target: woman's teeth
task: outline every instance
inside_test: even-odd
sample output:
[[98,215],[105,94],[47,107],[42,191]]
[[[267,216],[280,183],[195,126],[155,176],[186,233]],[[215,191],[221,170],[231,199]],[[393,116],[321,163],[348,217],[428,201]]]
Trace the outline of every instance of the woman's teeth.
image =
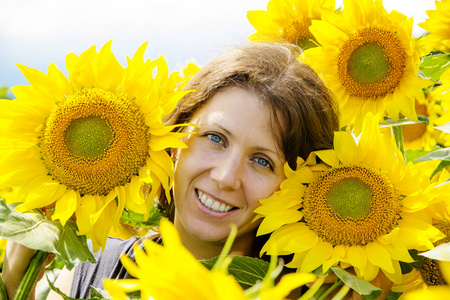
[[218,202],[208,197],[199,190],[197,190],[197,193],[200,200],[203,205],[211,210],[218,212],[226,212],[230,211],[233,207],[229,205],[227,205],[223,203]]

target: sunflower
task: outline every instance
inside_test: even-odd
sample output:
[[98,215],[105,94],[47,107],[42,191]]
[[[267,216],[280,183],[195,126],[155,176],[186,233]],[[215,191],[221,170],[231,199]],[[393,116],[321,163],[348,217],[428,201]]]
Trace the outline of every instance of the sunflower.
[[[410,272],[403,275],[401,284],[394,285],[391,289],[395,292],[403,292],[402,299],[412,291],[433,289],[437,286],[441,286],[448,285],[450,278],[446,278],[442,263],[439,260],[423,255],[423,265],[418,269],[414,269]],[[431,179],[439,185],[433,188],[432,192],[436,194],[435,199],[427,204],[424,208],[432,219],[433,226],[439,229],[446,237],[433,243],[436,247],[450,242],[450,201],[448,195],[448,185],[441,185],[450,178],[450,173],[444,168]],[[420,172],[430,176],[441,161],[428,161],[420,163],[425,165]],[[438,288],[444,290],[444,288]]]
[[[435,116],[433,119],[433,126],[438,126],[446,124],[450,122],[450,69],[446,69],[441,75],[439,79],[439,84],[430,92],[429,97],[431,101],[435,103],[433,109]],[[450,134],[439,130],[435,129],[433,133],[434,138],[438,144],[444,147],[450,147]]]
[[[401,282],[401,273],[399,261],[408,262],[414,261],[407,250],[414,249],[422,251],[432,248],[435,241],[443,237],[442,233],[432,225],[429,215],[419,211],[430,197],[427,188],[431,185],[427,175],[423,175],[412,162],[406,166],[402,155],[396,147],[393,137],[381,135],[376,121],[377,117],[369,113],[364,121],[358,145],[350,133],[341,131],[335,133],[334,150],[325,150],[313,152],[306,162],[298,158],[297,170],[293,171],[286,163],[285,168],[286,179],[281,183],[280,190],[267,199],[261,200],[262,206],[256,209],[257,218],[264,217],[258,230],[258,235],[273,232],[260,253],[284,255],[294,254],[293,260],[286,267],[296,268],[301,272],[310,272],[320,267],[326,272],[331,266],[340,263],[342,267],[353,266],[358,276],[368,281],[373,280],[381,269],[392,282]],[[316,156],[326,164],[315,164]]]
[[440,83],[436,88],[431,91],[430,96],[433,100],[439,103],[438,117],[435,122],[435,125],[442,125],[450,122],[450,69],[446,69],[441,75],[439,79]]
[[124,69],[111,52],[111,42],[107,42],[98,53],[93,46],[78,56],[72,53],[66,56],[66,66],[69,74],[68,80],[54,64],[49,65],[48,75],[37,70],[17,64],[32,86],[17,86],[12,89],[17,100],[0,100],[0,183],[18,187],[16,200],[23,203],[17,207],[20,212],[36,208],[54,208],[53,220],[60,220],[63,225],[75,214],[80,236],[88,233],[93,242],[95,251],[104,246],[110,229],[118,224],[119,218],[125,206],[147,215],[161,186],[167,194],[172,184],[173,164],[165,149],[169,147],[186,147],[179,139],[183,134],[170,132],[175,127],[163,125],[161,118],[171,112],[178,100],[188,92],[174,92],[176,82],[173,75],[169,75],[166,61],[161,57],[153,61],[142,59],[147,43],[140,47]]
[[408,125],[404,125],[401,127],[403,136],[404,144],[404,148],[408,150],[423,149],[426,151],[430,151],[436,145],[436,141],[435,136],[437,133],[434,127],[434,120],[438,118],[438,106],[433,98],[428,96],[420,100],[415,99],[415,109],[417,114],[430,118],[428,125],[421,123],[412,124]]
[[[404,293],[400,299],[405,300],[411,300],[434,299],[450,299],[450,287],[447,285],[443,286],[435,286],[429,287],[425,289],[418,289]],[[442,272],[442,275],[447,282],[450,282],[450,261],[440,261],[440,268]]]
[[420,43],[426,47],[426,53],[434,49],[442,51],[450,51],[450,33],[448,29],[450,26],[450,0],[442,0],[440,1],[435,1],[436,10],[429,10],[426,12],[429,17],[422,23],[417,24],[428,32],[428,34],[420,39]]
[[[450,243],[450,201],[448,195],[448,185],[441,185],[450,178],[450,174],[445,168],[431,179],[439,185],[433,188],[431,192],[435,193],[436,197],[425,205],[423,207],[432,218],[433,226],[439,229],[446,237],[433,243],[436,247],[445,243]],[[426,289],[431,286],[444,285],[449,285],[443,274],[439,261],[425,256],[423,258],[424,263],[420,269],[413,269],[410,273],[404,274],[401,284],[395,285],[391,288],[395,292],[408,292],[419,289]],[[427,161],[422,163],[424,166],[420,172],[430,176],[441,161]]]
[[182,68],[182,76],[180,76],[180,81],[177,87],[178,90],[182,90],[186,85],[192,78],[195,75],[200,71],[201,67],[196,63],[192,61]]
[[[434,260],[426,257],[424,257],[424,263],[420,271],[421,276],[424,282],[427,286],[448,285],[443,275],[439,266],[439,261]],[[440,229],[446,236],[445,238],[435,242],[434,245],[436,246],[440,245],[444,243],[450,243],[450,237],[448,236],[450,232],[450,222],[447,220],[441,220],[443,221],[438,221],[433,224],[436,228]]]
[[[225,272],[223,268],[215,268],[211,271],[204,266],[182,245],[179,235],[171,222],[162,218],[160,228],[164,243],[164,247],[150,240],[146,240],[142,250],[138,244],[134,247],[136,263],[125,255],[121,257],[122,264],[135,279],[105,280],[104,285],[109,294],[115,299],[127,299],[125,294],[139,291],[142,299],[162,299],[166,300],[175,299],[238,299],[248,300],[242,288],[233,277]],[[259,299],[283,299],[294,288],[313,281],[316,277],[312,274],[287,274],[294,276],[283,277],[279,285],[273,288],[263,289]]]
[[[403,279],[401,285],[395,285],[391,288],[395,292],[401,292],[405,293],[410,292],[416,290],[423,290],[427,289],[432,286],[438,286],[449,285],[442,271],[440,261],[425,257],[423,257],[424,262],[422,266],[419,270],[414,270],[407,274],[403,275]],[[450,228],[450,222],[446,220],[441,221],[436,221],[433,225],[441,230],[447,237],[438,241],[433,244],[436,246],[450,242],[450,236],[449,238]]]
[[428,86],[430,82],[417,76],[420,60],[412,33],[413,20],[395,11],[388,14],[379,0],[343,0],[344,10],[340,15],[327,12],[322,13],[322,20],[313,20],[310,30],[321,46],[304,51],[305,61],[313,67],[322,77],[328,86],[335,94],[341,109],[341,126],[349,125],[354,126],[356,134],[360,132],[363,118],[369,111],[382,117],[386,112],[396,122],[400,114],[412,120],[417,120],[414,104],[415,99],[421,100],[424,96],[422,88]]
[[247,17],[252,26],[258,31],[249,37],[250,40],[270,41],[285,41],[289,43],[295,44],[305,49],[316,46],[316,40],[309,30],[312,20],[320,19],[323,11],[334,12],[335,4],[334,0],[310,0],[306,1],[298,0],[270,0],[267,6],[267,11],[256,10],[247,12]]

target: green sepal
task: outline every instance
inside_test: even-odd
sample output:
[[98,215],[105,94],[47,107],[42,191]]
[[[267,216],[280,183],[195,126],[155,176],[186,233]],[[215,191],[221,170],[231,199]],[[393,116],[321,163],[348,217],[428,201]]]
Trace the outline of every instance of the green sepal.
[[432,178],[437,174],[443,170],[443,169],[448,167],[449,165],[450,167],[450,161],[446,160],[443,161],[442,160],[430,176],[430,178]]
[[418,255],[418,251],[414,249],[413,249],[408,250],[408,251],[410,255],[414,260],[414,262],[410,263],[408,263],[400,261],[400,265],[402,273],[402,274],[406,274],[410,272],[414,269],[418,269],[417,270],[421,269],[424,263],[424,260],[422,256]]

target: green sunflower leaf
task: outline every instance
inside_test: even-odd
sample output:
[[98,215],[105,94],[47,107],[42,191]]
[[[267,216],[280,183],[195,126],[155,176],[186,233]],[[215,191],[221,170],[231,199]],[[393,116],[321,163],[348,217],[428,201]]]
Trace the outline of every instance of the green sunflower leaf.
[[386,122],[386,124],[380,124],[379,126],[380,128],[385,127],[401,126],[406,125],[417,124],[422,123],[426,125],[430,124],[429,123],[429,118],[425,116],[419,115],[417,115],[418,121],[415,121],[405,118],[400,119],[395,122],[391,118],[387,117],[383,117]]
[[435,126],[434,128],[441,131],[445,133],[450,133],[450,123],[447,123],[439,126]]
[[[232,261],[228,267],[228,273],[233,276],[243,289],[247,289],[255,285],[257,281],[262,281],[266,275],[269,269],[269,263],[263,260],[257,258],[249,257],[238,256],[234,256]],[[201,263],[206,267],[211,270],[219,257],[216,257],[209,260],[200,260]]]
[[422,58],[422,62],[419,68],[422,73],[427,77],[431,78],[435,81],[438,81],[441,75],[450,65],[450,56],[448,53],[436,52],[432,52],[431,54],[426,56]]
[[418,163],[418,161],[415,161],[416,159],[425,155],[429,153],[431,151],[427,151],[422,149],[417,149],[413,150],[409,149],[405,151],[406,159],[407,163],[408,162]]
[[0,299],[8,299],[7,293],[6,290],[6,286],[5,288],[1,275],[0,277]]
[[143,214],[140,214],[131,210],[127,208],[124,209],[120,218],[120,221],[127,224],[144,228],[148,228],[158,226],[160,222],[161,218],[161,214],[159,209],[155,207],[153,207],[153,208],[150,212],[148,217],[145,221]]
[[92,286],[90,288],[90,297],[96,299],[111,299],[111,298],[106,291],[96,288]]
[[[444,169],[450,166],[450,153],[449,148],[443,148],[435,147],[429,152],[422,150],[415,150],[406,155],[407,157],[407,161],[413,161],[413,163],[417,163],[422,161],[433,160],[441,160],[441,161],[429,178],[432,178]],[[445,184],[450,182],[450,179],[440,184],[441,185]]]
[[391,289],[386,297],[386,300],[396,300],[404,293],[400,292],[393,292]]
[[8,205],[4,199],[0,199],[0,237],[23,245],[29,248],[46,252],[55,253],[57,260],[62,261],[70,271],[79,260],[84,262],[88,260],[94,264],[95,260],[87,245],[85,236],[79,236],[75,233],[78,229],[75,222],[71,221],[67,221],[64,227],[60,222],[46,219],[41,210],[36,209],[23,213],[18,212],[14,209],[19,203]]
[[431,152],[419,158],[415,159],[415,161],[424,161],[433,160],[450,161],[450,147],[448,147],[446,148],[438,149],[438,150]]
[[340,268],[336,267],[331,267],[332,271],[336,274],[336,276],[352,289],[359,293],[364,299],[368,300],[377,299],[381,295],[382,291],[381,289],[374,286],[368,282]]
[[[51,289],[59,295],[65,300],[80,300],[82,299],[74,298],[70,297],[65,294],[58,288],[47,278],[48,283]],[[102,293],[98,290],[92,287],[91,288],[90,292],[91,294],[91,298],[87,300],[109,300],[112,298],[107,298],[103,297]]]

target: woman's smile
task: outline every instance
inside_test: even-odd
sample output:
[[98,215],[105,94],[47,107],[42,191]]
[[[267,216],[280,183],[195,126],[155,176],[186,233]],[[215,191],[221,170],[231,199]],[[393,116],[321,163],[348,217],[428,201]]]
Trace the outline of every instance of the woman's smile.
[[203,192],[200,190],[196,189],[197,195],[200,201],[203,205],[205,207],[215,212],[225,213],[237,208],[232,206],[218,200],[216,200],[207,194]]

